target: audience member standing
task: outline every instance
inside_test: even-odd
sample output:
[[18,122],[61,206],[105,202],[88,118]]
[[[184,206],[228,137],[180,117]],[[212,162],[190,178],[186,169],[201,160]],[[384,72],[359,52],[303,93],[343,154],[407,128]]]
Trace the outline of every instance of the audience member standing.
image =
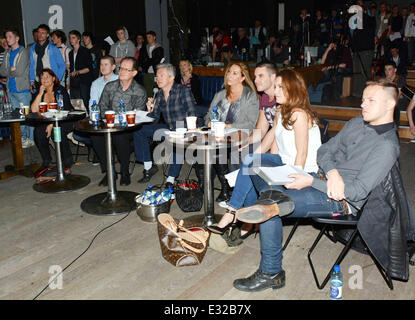
[[85,46],[89,51],[91,56],[92,62],[92,80],[94,80],[98,78],[100,73],[100,60],[102,56],[101,50],[98,46],[94,44],[94,37],[92,33],[87,31],[84,31],[82,35],[82,39]]
[[123,25],[116,30],[117,38],[118,36],[118,41],[112,45],[110,51],[110,55],[114,57],[117,65],[117,72],[120,65],[121,60],[126,57],[130,57],[134,58],[135,57],[136,49],[133,42],[129,40],[129,36],[128,31]]
[[411,64],[415,62],[415,3],[410,4],[410,13],[407,19],[407,20],[405,28],[405,40],[407,41],[408,45],[408,60]]
[[51,39],[53,43],[59,50],[60,51],[65,63],[66,67],[65,73],[63,77],[63,79],[61,79],[61,85],[67,89],[68,91],[69,87],[69,70],[70,66],[69,59],[69,53],[71,49],[66,45],[67,38],[66,37],[65,33],[61,30],[57,30],[51,33]]
[[[10,48],[5,52],[3,64],[0,67],[0,76],[6,77],[7,79],[8,96],[12,104],[14,109],[20,108],[20,103],[24,106],[30,106],[31,99],[29,75],[29,69],[30,63],[29,50],[19,45],[20,36],[17,30],[13,28],[8,28],[5,32],[7,43]],[[25,125],[21,125],[22,147],[26,148],[34,145],[34,127]]]
[[30,51],[30,81],[33,88],[34,83],[39,81],[39,74],[42,70],[46,68],[50,68],[54,73],[56,77],[60,80],[63,78],[66,68],[64,60],[58,48],[54,44],[49,41],[50,29],[46,24],[40,24],[37,29],[37,41],[31,46]]
[[365,84],[370,78],[371,74],[371,70],[370,70],[374,53],[375,43],[375,32],[376,22],[374,18],[369,16],[365,13],[362,13],[363,17],[362,22],[362,29],[356,28],[352,34],[352,38],[353,62],[353,71],[354,75],[353,80],[353,86],[352,95],[361,98]]
[[147,93],[148,98],[149,97],[153,96],[153,88],[155,84],[155,80],[156,66],[161,63],[164,58],[164,49],[160,44],[156,42],[156,33],[153,31],[148,31],[146,34],[147,44],[142,56],[140,56],[140,63],[141,67],[140,71],[144,72],[143,77],[143,83]]
[[81,39],[81,35],[78,30],[73,30],[69,32],[69,39],[70,43],[73,48],[69,54],[70,64],[70,94],[71,98],[76,99],[82,99],[84,103],[85,107],[87,107],[89,103],[90,90],[92,79],[92,59],[90,53],[88,49],[80,45]]

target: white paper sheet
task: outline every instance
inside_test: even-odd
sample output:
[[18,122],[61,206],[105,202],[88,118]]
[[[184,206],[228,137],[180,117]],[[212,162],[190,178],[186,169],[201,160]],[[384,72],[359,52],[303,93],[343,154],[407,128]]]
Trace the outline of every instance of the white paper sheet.
[[254,172],[258,174],[264,181],[270,185],[284,185],[290,183],[295,179],[287,177],[291,174],[303,174],[309,176],[309,174],[302,170],[293,166],[289,165],[282,165],[284,166],[270,167],[265,167],[253,168]]

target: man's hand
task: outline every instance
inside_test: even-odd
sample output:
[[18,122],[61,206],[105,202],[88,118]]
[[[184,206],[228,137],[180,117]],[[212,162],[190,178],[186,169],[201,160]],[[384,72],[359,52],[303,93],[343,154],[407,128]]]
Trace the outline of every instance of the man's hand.
[[332,199],[339,201],[344,200],[345,196],[345,185],[343,179],[337,170],[333,169],[328,172],[327,177],[328,175],[327,186],[327,196]]
[[155,102],[153,98],[148,98],[148,100],[146,104],[148,112],[152,112],[154,108],[155,104]]
[[10,68],[11,73],[12,72],[16,71],[16,66],[15,68],[14,66]]
[[294,181],[284,186],[288,189],[293,189],[300,190],[311,186],[314,178],[312,176],[308,176],[303,174],[291,174],[287,177],[292,178],[296,179]]

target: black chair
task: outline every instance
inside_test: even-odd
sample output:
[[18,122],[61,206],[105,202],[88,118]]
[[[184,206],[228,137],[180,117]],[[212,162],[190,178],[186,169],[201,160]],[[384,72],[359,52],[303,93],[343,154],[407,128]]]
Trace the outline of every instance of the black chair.
[[[323,225],[321,230],[308,252],[308,260],[317,286],[320,290],[325,287],[330,278],[334,265],[339,265],[343,260],[356,240],[359,239],[365,247],[365,250],[372,259],[390,289],[393,290],[393,285],[392,280],[388,273],[379,263],[364,241],[357,227],[360,215],[355,216],[351,215],[327,218],[313,218],[313,221]],[[349,228],[354,230],[344,244],[345,246],[330,269],[327,275],[320,285],[311,257],[314,250],[324,234],[333,242],[337,242],[338,240],[335,234],[335,228],[340,226]],[[331,235],[328,229],[330,226],[333,233]]]

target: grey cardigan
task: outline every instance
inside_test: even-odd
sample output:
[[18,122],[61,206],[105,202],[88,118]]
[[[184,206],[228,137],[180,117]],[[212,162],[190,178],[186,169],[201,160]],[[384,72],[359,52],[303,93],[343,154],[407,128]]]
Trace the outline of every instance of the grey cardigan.
[[[248,86],[244,86],[243,92],[240,98],[240,113],[238,118],[232,125],[233,128],[242,129],[248,129],[250,133],[255,129],[259,114],[259,99],[255,92]],[[230,104],[225,102],[227,101],[226,94],[226,89],[223,89],[215,94],[210,106],[209,111],[205,117],[205,124],[208,125],[210,118],[210,112],[214,106],[217,106],[219,112],[222,116],[227,113]],[[225,119],[220,119],[223,121]]]
[[29,73],[30,63],[30,54],[29,49],[23,47],[16,56],[14,61],[14,65],[16,69],[15,71],[10,71],[10,62],[9,64],[10,56],[10,49],[5,52],[3,63],[0,67],[0,75],[7,78],[7,82],[9,82],[10,78],[15,78],[17,90],[21,91],[30,89]]
[[[361,207],[366,201],[371,191],[386,177],[398,158],[400,153],[400,148],[396,130],[390,130],[382,134],[378,134],[375,129],[367,125],[361,116],[351,119],[338,134],[320,147],[317,153],[317,161],[320,168],[326,173],[333,169],[337,169],[344,180],[345,186],[345,198],[358,207]],[[327,181],[316,178],[315,177],[311,186],[325,193],[327,192]],[[353,212],[358,211],[354,208],[351,208]]]

